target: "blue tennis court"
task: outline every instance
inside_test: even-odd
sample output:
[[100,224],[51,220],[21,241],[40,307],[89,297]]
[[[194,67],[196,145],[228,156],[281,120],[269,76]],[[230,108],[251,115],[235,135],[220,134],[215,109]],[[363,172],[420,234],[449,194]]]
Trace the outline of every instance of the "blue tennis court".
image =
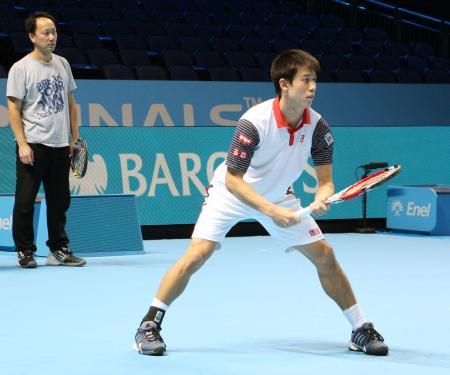
[[[168,346],[168,354],[163,357],[142,356],[133,351],[134,333],[152,299],[163,273],[184,251],[189,240],[169,240],[145,241],[146,254],[140,255],[89,258],[87,268],[40,267],[34,270],[15,268],[15,254],[0,253],[1,304],[0,313],[0,373],[9,375],[24,374],[197,374],[296,374],[300,373],[371,374],[450,374],[450,351],[448,341],[450,326],[450,237],[434,237],[393,234],[329,234],[327,237],[349,278],[368,319],[372,320],[390,347],[389,357],[374,357],[348,351],[346,345],[350,335],[350,327],[340,310],[322,291],[312,265],[298,253],[283,253],[269,237],[226,238],[223,246],[193,278],[185,293],[170,307],[164,322],[162,335]],[[38,258],[38,264],[44,264],[45,258]]]

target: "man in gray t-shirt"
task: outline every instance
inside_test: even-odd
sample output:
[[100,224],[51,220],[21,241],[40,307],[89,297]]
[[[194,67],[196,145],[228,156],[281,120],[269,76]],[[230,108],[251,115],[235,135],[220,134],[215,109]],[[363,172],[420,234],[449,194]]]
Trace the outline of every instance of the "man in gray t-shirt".
[[51,250],[47,260],[47,265],[82,266],[86,260],[75,257],[68,247],[69,240],[65,231],[66,212],[70,204],[69,171],[70,167],[70,156],[74,143],[79,137],[76,105],[73,92],[76,88],[70,66],[64,58],[52,53],[55,48],[57,39],[56,22],[50,14],[43,12],[36,12],[26,19],[25,26],[34,48],[32,52],[14,64],[9,71],[7,86],[8,110],[12,129],[16,139],[16,184],[15,203],[13,215],[13,237],[18,255],[18,267],[33,268],[37,266],[34,256],[35,251],[33,222],[34,204],[41,183],[43,183],[47,207],[48,245]]

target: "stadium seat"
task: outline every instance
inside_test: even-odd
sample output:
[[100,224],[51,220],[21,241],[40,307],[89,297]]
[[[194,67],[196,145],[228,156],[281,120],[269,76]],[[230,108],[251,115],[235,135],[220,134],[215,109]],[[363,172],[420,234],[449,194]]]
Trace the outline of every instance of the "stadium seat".
[[271,82],[270,71],[259,68],[243,68],[241,71],[242,80],[244,81],[263,82]]
[[209,76],[211,81],[240,81],[240,79],[238,75],[235,70],[229,67],[212,67],[208,69]]
[[385,45],[385,49],[386,53],[392,55],[397,56],[403,59],[405,59],[409,56],[410,52],[409,48],[405,43],[397,41],[388,41]]
[[384,30],[374,27],[366,27],[364,30],[364,35],[365,39],[371,41],[375,41],[383,43],[387,42],[389,38],[389,36]]
[[298,14],[295,18],[295,24],[298,26],[305,28],[310,32],[314,30],[314,29],[320,25],[319,20],[315,17],[311,15],[302,14]]
[[391,55],[383,54],[384,55],[380,55],[378,59],[376,60],[377,66],[379,69],[387,71],[394,73],[398,73],[401,67],[401,62],[399,57]]
[[74,33],[73,37],[76,47],[77,47],[81,50],[86,51],[89,49],[98,48],[102,48],[103,46],[97,35],[89,34],[80,34]]
[[401,69],[397,75],[397,79],[399,83],[422,83],[423,81],[420,74],[417,72],[412,70],[406,69]]
[[148,56],[145,52],[146,51],[135,49],[126,49],[124,50],[120,50],[119,53],[122,61],[124,65],[130,68],[136,68],[140,66],[149,65],[150,65],[150,60]]
[[322,26],[334,29],[335,31],[339,31],[345,24],[342,18],[332,14],[322,14],[319,19]]
[[341,57],[347,59],[354,53],[353,46],[349,42],[342,40],[335,40],[329,47],[329,49],[330,53]]
[[319,59],[321,66],[324,70],[329,72],[330,73],[334,73],[341,69],[345,68],[345,61],[340,57],[335,55],[329,54],[323,54]]
[[106,36],[114,37],[114,38],[119,34],[133,34],[133,30],[132,26],[128,23],[120,20],[105,20],[102,25],[103,31]]
[[106,79],[119,80],[132,80],[136,79],[135,75],[131,69],[123,65],[119,64],[110,64],[112,65],[107,65],[103,67],[103,71]]
[[174,65],[169,67],[169,74],[172,80],[193,81],[197,81],[198,77],[196,73],[192,67],[185,65]]
[[26,52],[30,52],[33,50],[33,46],[28,36],[25,32],[21,31],[23,32],[10,32],[10,37],[14,52],[17,54],[21,54]]
[[359,50],[361,54],[368,56],[374,59],[378,58],[378,56],[384,52],[382,43],[381,43],[377,41],[363,41],[359,46]]
[[428,65],[427,61],[423,58],[417,56],[411,55],[406,60],[406,64],[408,68],[409,69],[413,70],[420,74],[424,74],[428,67]]
[[435,56],[435,51],[433,47],[426,43],[420,42],[413,42],[410,44],[410,48],[413,53],[414,54],[423,58],[431,58]]
[[301,44],[303,49],[311,54],[315,57],[317,58],[325,54],[326,54],[327,50],[326,46],[322,43],[316,40],[310,39],[304,39]]
[[292,40],[288,39],[276,39],[272,44],[272,48],[275,53],[280,53],[287,50],[294,49],[298,48],[298,44]]
[[147,44],[151,52],[153,52],[159,54],[166,50],[174,50],[178,48],[176,41],[176,40],[168,36],[152,36],[150,35],[147,39]]
[[348,27],[343,27],[339,32],[339,38],[344,41],[348,42],[354,46],[361,44],[363,40],[364,40],[363,35],[360,31],[354,28]]
[[206,39],[196,36],[182,36],[178,39],[178,43],[181,50],[187,53],[192,54],[197,51],[206,50],[210,50],[209,45]]
[[395,83],[396,81],[392,73],[389,71],[378,69],[373,69],[369,74],[369,81],[373,83]]
[[65,48],[58,48],[55,52],[55,53],[64,57],[68,61],[70,65],[90,65],[86,56],[82,51],[77,48],[73,47],[67,47]]
[[265,41],[266,40],[254,37],[248,37],[250,38],[245,38],[240,41],[240,44],[243,51],[246,51],[254,55],[257,55],[261,53],[261,52],[265,52],[269,50],[269,46],[268,45]]
[[154,65],[148,65],[144,66],[141,66],[136,69],[136,73],[139,80],[168,80],[169,78],[165,69],[160,66]]
[[113,52],[108,49],[102,48],[95,48],[93,49],[89,49],[87,52],[88,57],[91,64],[101,67],[112,64],[119,64],[119,62],[116,56]]
[[225,56],[226,62],[227,60],[228,65],[236,70],[241,70],[242,68],[251,67],[257,67],[257,65],[255,61],[253,56],[249,53],[244,51],[231,51]]
[[0,78],[7,78],[8,75],[6,70],[5,69],[1,64],[0,67]]
[[225,61],[223,59],[220,54],[214,51],[199,51],[194,54],[194,58],[197,66],[203,68],[221,67],[225,67],[226,65]]
[[367,56],[359,54],[354,54],[348,59],[349,65],[352,69],[356,70],[362,73],[369,73],[374,67],[374,63],[373,59]]
[[135,49],[139,50],[146,51],[146,47],[145,43],[141,37],[142,36],[131,34],[119,34],[117,35],[116,36],[116,43],[119,50],[131,49]]
[[444,70],[445,71],[450,72],[450,58],[442,57],[436,57],[430,60],[432,65],[431,66],[436,69]]
[[161,55],[163,60],[166,67],[169,67],[177,65],[178,66],[183,66],[183,65],[191,67],[193,66],[193,62],[191,56],[182,51],[178,50],[166,50],[161,53]]
[[337,82],[354,83],[363,83],[364,79],[360,72],[352,69],[341,69],[336,72],[335,75]]
[[230,51],[235,51],[240,49],[238,43],[237,43],[233,40],[231,38],[225,37],[216,37],[212,39],[210,43],[213,50],[220,54],[225,54]]
[[425,82],[429,83],[440,84],[446,84],[450,83],[450,77],[447,71],[445,71],[437,69],[430,69],[426,71],[425,76]]

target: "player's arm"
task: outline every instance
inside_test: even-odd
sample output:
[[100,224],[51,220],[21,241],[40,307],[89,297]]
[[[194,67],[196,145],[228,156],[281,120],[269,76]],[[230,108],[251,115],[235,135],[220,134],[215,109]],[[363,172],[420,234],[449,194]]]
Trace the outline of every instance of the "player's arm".
[[71,156],[72,152],[74,144],[79,137],[78,120],[78,113],[75,98],[72,92],[69,92],[68,95],[69,114],[70,124],[70,129],[72,138],[70,143],[69,150]]
[[23,164],[28,164],[33,165],[34,160],[34,156],[33,152],[31,148],[27,143],[24,131],[21,112],[22,106],[22,101],[19,99],[8,95],[7,99],[8,113],[11,126],[13,132],[17,142],[18,146],[19,158]]
[[325,202],[326,199],[331,196],[334,192],[334,186],[332,174],[332,164],[316,165],[315,170],[317,175],[318,185],[318,189],[316,193],[314,202],[312,202],[311,206],[312,210],[312,214],[319,216],[324,215],[328,211],[329,207]]

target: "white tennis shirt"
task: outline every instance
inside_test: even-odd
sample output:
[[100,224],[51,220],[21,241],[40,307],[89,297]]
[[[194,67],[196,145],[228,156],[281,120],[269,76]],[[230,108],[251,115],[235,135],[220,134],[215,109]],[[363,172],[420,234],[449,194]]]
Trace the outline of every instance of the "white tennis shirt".
[[332,164],[333,137],[329,126],[319,113],[310,108],[305,109],[301,121],[294,130],[287,123],[279,107],[279,98],[274,98],[263,102],[250,108],[240,119],[236,128],[228,154],[227,159],[217,167],[211,182],[212,186],[225,188],[225,177],[227,168],[243,172],[245,181],[253,186],[256,191],[270,201],[277,202],[282,200],[290,186],[300,177],[306,166],[308,158],[312,156],[315,165]]

